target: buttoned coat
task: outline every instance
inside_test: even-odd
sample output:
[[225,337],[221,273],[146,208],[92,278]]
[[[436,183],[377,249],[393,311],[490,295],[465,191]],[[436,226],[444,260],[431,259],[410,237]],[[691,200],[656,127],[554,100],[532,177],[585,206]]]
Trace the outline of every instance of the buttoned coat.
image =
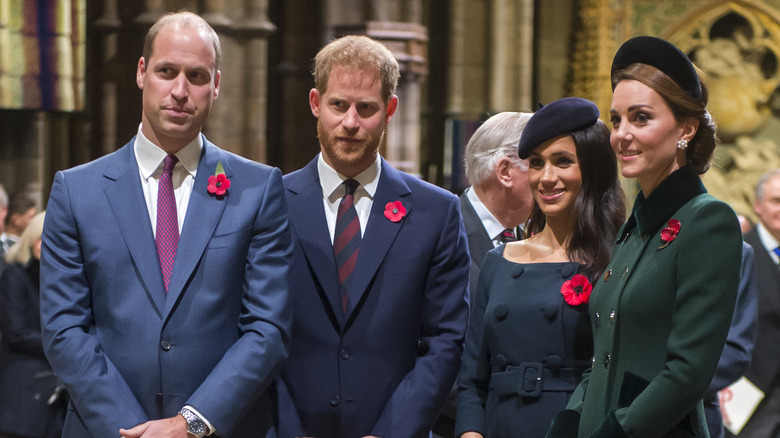
[[[630,217],[619,233],[610,263],[592,293],[590,303],[591,322],[594,335],[594,360],[564,412],[558,415],[548,435],[552,437],[706,437],[707,433],[701,400],[711,381],[724,345],[733,314],[740,277],[742,238],[736,216],[730,207],[708,195],[697,174],[688,165],[663,180],[647,199],[640,193]],[[680,226],[678,233],[667,230],[670,219],[678,219]]]
[[[373,435],[389,438],[414,438],[427,436],[458,373],[468,317],[468,246],[456,196],[395,169],[382,160],[378,184],[361,243],[346,310],[342,311],[334,254],[323,206],[323,196],[315,158],[304,168],[285,176],[295,247],[295,259],[291,281],[294,304],[293,342],[290,358],[284,365],[280,381],[280,435],[284,437],[352,438]],[[400,200],[407,212],[395,222],[385,216],[386,204]]]
[[[52,366],[73,396],[63,437],[117,437],[120,428],[129,428],[149,420],[172,417],[187,403],[212,423],[222,437],[258,437],[273,433],[271,399],[266,389],[272,384],[288,351],[291,316],[287,285],[292,245],[280,171],[221,150],[203,138],[203,147],[173,267],[169,288],[166,294],[132,141],[119,150],[85,165],[56,173],[48,205],[43,234],[41,273],[41,306],[44,348]],[[207,193],[208,177],[213,175],[220,161],[231,184],[227,196],[217,197]]]

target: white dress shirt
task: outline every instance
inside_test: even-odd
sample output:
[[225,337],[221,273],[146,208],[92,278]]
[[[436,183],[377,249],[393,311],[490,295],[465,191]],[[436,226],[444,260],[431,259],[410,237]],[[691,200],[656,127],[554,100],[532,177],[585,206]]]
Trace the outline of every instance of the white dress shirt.
[[774,249],[780,246],[780,242],[759,222],[757,226],[757,233],[759,238],[769,255],[773,260],[776,264],[780,263],[780,258],[774,253]]
[[[134,145],[134,151],[139,170],[143,192],[154,236],[156,236],[156,216],[159,179],[163,170],[163,161],[167,153],[144,136],[139,125],[138,133]],[[179,161],[175,166],[173,170],[172,180],[176,202],[179,231],[181,233],[195,178],[203,144],[202,138],[200,134],[194,140],[175,154]]]
[[466,189],[466,194],[488,235],[491,237],[494,247],[498,246],[502,243],[500,239],[502,234],[505,229],[503,225],[496,219],[479,198],[473,186]]
[[[318,174],[323,193],[323,201],[331,242],[334,240],[335,228],[339,204],[345,193],[345,187],[343,183],[347,178],[340,174],[326,163],[320,153],[318,157]],[[353,178],[359,183],[359,187],[355,190],[354,203],[360,223],[361,238],[364,234],[381,172],[381,159],[378,154],[375,162],[362,172]]]

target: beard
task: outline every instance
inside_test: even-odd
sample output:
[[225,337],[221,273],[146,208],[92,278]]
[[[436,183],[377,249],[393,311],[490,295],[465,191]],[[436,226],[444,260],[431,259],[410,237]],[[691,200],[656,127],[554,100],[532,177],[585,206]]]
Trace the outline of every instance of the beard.
[[368,135],[364,135],[360,137],[353,137],[359,141],[346,144],[338,140],[338,137],[350,137],[339,130],[327,131],[318,118],[317,127],[318,136],[323,154],[327,159],[326,161],[338,172],[350,177],[354,176],[366,169],[375,160],[385,132],[385,128],[376,136]]

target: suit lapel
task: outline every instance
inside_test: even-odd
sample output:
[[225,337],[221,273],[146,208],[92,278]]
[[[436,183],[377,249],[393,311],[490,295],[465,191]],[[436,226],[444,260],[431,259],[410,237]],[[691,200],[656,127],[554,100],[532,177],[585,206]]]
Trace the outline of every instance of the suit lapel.
[[[369,217],[367,227],[362,239],[356,267],[352,275],[350,291],[346,312],[347,319],[349,319],[356,306],[366,292],[397,234],[409,216],[412,212],[413,201],[409,187],[402,179],[400,172],[389,166],[382,158],[382,170]],[[384,216],[386,204],[395,201],[402,201],[407,213],[397,222],[393,222]]]
[[464,225],[468,234],[468,240],[471,262],[480,267],[483,258],[487,252],[494,248],[493,242],[487,233],[483,224],[467,196],[465,192],[460,197],[460,204]]
[[[753,246],[755,257],[756,273],[758,277],[759,292],[765,296],[760,297],[759,302],[767,302],[775,309],[777,313],[780,313],[780,296],[777,292],[780,288],[780,270],[766,249],[758,234],[757,228],[755,228],[746,234],[744,240]],[[765,293],[765,291],[772,291],[772,293]]]
[[166,295],[163,317],[167,318],[191,276],[197,267],[199,261],[219,222],[228,201],[227,197],[221,199],[210,195],[207,190],[209,176],[214,175],[218,161],[221,161],[226,175],[229,179],[234,177],[229,162],[221,151],[203,137],[203,149],[189,202],[177,251],[168,291]]
[[129,143],[116,153],[114,162],[104,173],[103,185],[108,202],[124,240],[143,283],[145,292],[154,307],[157,314],[161,315],[165,299],[162,278],[153,234],[146,204],[142,191],[138,167],[133,151],[134,137]]
[[325,293],[333,312],[337,319],[342,320],[341,300],[336,269],[336,263],[324,210],[322,196],[322,188],[320,184],[317,169],[317,157],[296,174],[286,178],[285,182],[288,191],[292,194],[289,198],[290,219],[303,252],[315,276]]

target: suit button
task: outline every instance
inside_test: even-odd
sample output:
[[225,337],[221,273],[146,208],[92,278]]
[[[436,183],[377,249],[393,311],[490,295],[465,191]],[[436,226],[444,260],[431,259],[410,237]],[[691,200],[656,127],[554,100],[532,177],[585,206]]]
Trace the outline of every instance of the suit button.
[[604,367],[606,368],[609,368],[610,358],[611,360],[611,355],[608,354],[605,359],[604,363]]
[[598,327],[600,323],[600,315],[597,311],[595,314],[594,321],[596,327]]
[[340,399],[338,396],[334,396],[330,401],[330,405],[333,407],[335,407],[339,405]]
[[340,352],[340,357],[345,360],[349,358],[350,357],[350,353],[347,350],[343,349]]
[[169,341],[165,340],[163,340],[160,345],[164,351],[168,351],[171,349],[171,345]]

